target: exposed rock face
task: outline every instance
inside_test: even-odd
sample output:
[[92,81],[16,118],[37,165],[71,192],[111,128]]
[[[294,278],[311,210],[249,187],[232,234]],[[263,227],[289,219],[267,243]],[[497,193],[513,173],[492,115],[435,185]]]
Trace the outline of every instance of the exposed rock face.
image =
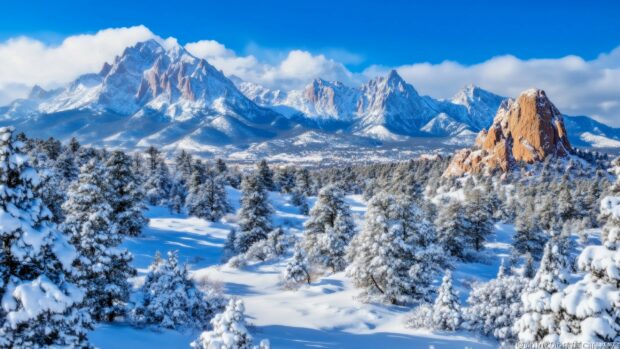
[[548,98],[543,90],[532,89],[524,91],[516,100],[509,99],[501,105],[489,130],[482,130],[479,134],[473,149],[465,149],[456,153],[444,176],[457,176],[466,173],[486,173],[498,170],[507,171],[518,162],[532,163],[544,160],[547,156],[563,157],[573,152],[569,142],[561,114]]

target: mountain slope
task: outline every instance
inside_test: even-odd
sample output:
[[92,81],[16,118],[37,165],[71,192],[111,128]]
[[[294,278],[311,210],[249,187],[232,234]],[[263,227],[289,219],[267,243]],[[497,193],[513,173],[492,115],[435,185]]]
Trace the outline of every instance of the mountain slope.
[[[325,130],[344,129],[356,134],[381,139],[387,137],[393,139],[409,136],[442,136],[459,134],[465,129],[476,131],[489,124],[502,98],[497,95],[498,100],[491,98],[479,98],[478,95],[494,95],[478,88],[472,88],[475,92],[470,97],[459,100],[463,105],[446,101],[439,101],[419,94],[414,87],[403,80],[396,71],[391,71],[387,76],[374,78],[358,88],[349,87],[339,82],[316,79],[301,90],[284,91],[272,90],[253,83],[237,81],[238,88],[257,104],[274,109],[282,114],[303,124]],[[492,114],[481,116],[485,112]]]
[[570,142],[574,145],[582,147],[605,148],[620,148],[620,128],[615,128],[611,127],[585,116],[564,116],[564,121],[567,129]]

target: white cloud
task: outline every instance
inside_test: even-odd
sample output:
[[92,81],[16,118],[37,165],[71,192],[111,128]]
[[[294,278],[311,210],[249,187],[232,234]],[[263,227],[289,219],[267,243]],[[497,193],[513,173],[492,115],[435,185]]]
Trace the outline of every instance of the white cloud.
[[[49,46],[38,40],[26,37],[12,38],[0,44],[0,90],[12,90],[16,86],[31,86],[35,84],[39,84],[45,87],[51,87],[68,82],[80,75],[86,73],[99,71],[105,61],[110,61],[125,48],[138,42],[155,36],[148,28],[142,26],[135,27],[106,29],[93,34],[76,35],[67,37],[59,46]],[[14,97],[15,93],[3,92],[0,96],[5,98]]]
[[231,57],[235,56],[235,52],[227,48],[222,44],[214,40],[202,40],[200,41],[186,44],[185,47],[189,52],[198,57],[205,58],[205,59],[227,57]]
[[[570,115],[587,115],[614,126],[620,126],[620,47],[607,54],[602,54],[594,60],[587,61],[577,56],[570,56],[554,59],[536,59],[522,60],[510,55],[495,57],[479,64],[465,65],[450,61],[446,61],[439,64],[421,63],[394,67],[405,80],[414,85],[421,93],[440,98],[448,98],[464,85],[471,83],[498,94],[508,96],[516,96],[525,89],[532,87],[544,89],[550,98],[563,113]],[[370,66],[364,73],[368,76],[383,74],[392,67]]]
[[184,46],[189,52],[198,57],[203,58],[229,76],[234,75],[244,80],[254,82],[272,88],[286,89],[301,88],[311,80],[318,77],[330,80],[338,80],[346,83],[357,84],[362,76],[351,73],[343,64],[322,54],[315,55],[307,51],[299,50],[293,50],[286,52],[270,52],[266,55],[271,59],[260,60],[254,55],[239,56],[233,51],[216,41],[210,40],[203,40],[193,43],[189,43]]

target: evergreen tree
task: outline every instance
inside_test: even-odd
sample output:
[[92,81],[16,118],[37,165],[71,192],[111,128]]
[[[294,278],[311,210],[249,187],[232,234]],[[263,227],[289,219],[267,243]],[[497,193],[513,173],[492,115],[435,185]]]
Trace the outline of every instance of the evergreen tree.
[[171,213],[181,213],[182,209],[185,205],[186,200],[187,196],[187,190],[182,180],[178,178],[172,180],[170,191],[168,203],[169,208]]
[[132,310],[132,320],[138,324],[155,324],[165,328],[194,327],[205,327],[213,317],[215,313],[223,308],[224,300],[211,286],[206,292],[199,290],[189,276],[187,266],[179,265],[177,252],[168,252],[168,259],[163,261],[158,252],[148,270],[141,292],[143,296],[140,301]]
[[304,215],[308,215],[309,213],[309,209],[306,196],[305,196],[304,192],[296,188],[292,190],[291,199],[291,203],[299,208],[299,212]]
[[296,245],[294,250],[294,254],[292,259],[287,263],[286,268],[283,274],[283,278],[285,287],[290,288],[294,288],[303,283],[310,283],[311,281],[310,275],[308,270],[306,261],[304,256],[303,251],[300,246]]
[[123,314],[125,304],[129,297],[130,286],[127,279],[135,274],[135,270],[130,266],[131,256],[127,251],[118,248],[122,240],[119,230],[123,228],[115,224],[113,220],[113,208],[108,204],[109,190],[109,184],[105,174],[105,169],[98,163],[93,159],[81,168],[78,181],[70,187],[67,200],[63,206],[66,218],[63,227],[80,256],[74,263],[77,273],[77,283],[87,291],[85,301],[93,318],[99,321],[111,321],[116,316]]
[[75,181],[77,178],[79,173],[79,169],[76,163],[75,158],[75,154],[67,149],[60,153],[58,157],[54,163],[54,173],[62,179],[62,187],[58,190],[66,190],[71,182]]
[[444,251],[455,257],[462,259],[466,259],[468,254],[466,240],[467,236],[466,232],[470,229],[470,223],[466,218],[464,212],[464,208],[458,200],[452,200],[447,204],[441,205],[434,223],[437,234],[437,241]]
[[464,317],[467,321],[467,327],[473,330],[477,330],[486,335],[491,335],[503,342],[510,342],[514,340],[516,334],[513,331],[512,327],[515,322],[522,314],[521,296],[523,292],[525,282],[521,277],[505,275],[502,271],[503,276],[498,274],[498,278],[492,280],[486,283],[475,284],[470,293],[467,302],[469,305],[464,312]]
[[358,287],[363,288],[362,299],[369,300],[377,299],[392,304],[404,304],[416,300],[425,300],[430,298],[430,288],[433,277],[438,268],[439,252],[432,240],[432,226],[420,216],[419,209],[404,198],[379,193],[369,203],[364,227],[354,240],[349,251],[351,264],[347,269],[347,273]]
[[145,152],[147,156],[146,161],[146,170],[148,171],[149,175],[154,173],[163,161],[161,154],[161,152],[156,148],[152,146],[150,146]]
[[[153,205],[165,204],[170,197],[171,177],[167,165],[162,161],[156,163],[155,168],[149,174],[144,184],[145,195],[148,202]],[[152,160],[149,160],[149,167],[151,164]]]
[[223,262],[227,262],[229,260],[238,253],[236,245],[237,243],[237,234],[235,229],[231,229],[227,235],[227,238],[223,248],[223,253],[222,260]]
[[271,215],[273,211],[268,199],[268,195],[262,181],[262,177],[257,175],[250,175],[245,177],[242,183],[242,191],[241,208],[239,214],[239,225],[240,231],[237,235],[236,250],[241,253],[245,253],[249,249],[251,245],[266,238],[271,229]]
[[[560,321],[559,326],[559,342],[564,343],[585,343],[616,342],[620,341],[620,275],[620,195],[604,197],[601,202],[601,216],[608,218],[603,228],[604,238],[602,245],[598,246],[588,246],[584,248],[579,257],[577,263],[579,270],[585,273],[584,278],[568,286],[560,293],[553,294],[551,301],[552,309]],[[620,165],[617,158],[614,162],[616,175],[620,176]],[[616,180],[614,187],[620,186],[620,180]]]
[[182,182],[189,183],[192,175],[193,164],[193,160],[191,155],[184,150],[181,150],[176,156],[174,160],[174,165],[176,175]]
[[280,192],[285,193],[291,193],[295,187],[295,173],[292,167],[285,167],[280,169],[276,172],[274,182],[275,180],[276,186]]
[[487,237],[492,233],[493,229],[492,215],[493,215],[492,209],[479,189],[468,191],[467,202],[465,206],[464,212],[466,219],[469,223],[466,230],[467,242],[475,251],[479,251],[483,249]]
[[432,306],[424,304],[415,309],[408,323],[412,328],[428,328],[436,330],[449,331],[455,331],[460,325],[462,321],[462,316],[461,309],[458,297],[452,285],[452,277],[449,270],[444,277],[441,285],[438,290],[437,298]]
[[252,337],[247,329],[245,317],[245,308],[243,302],[237,299],[231,299],[223,313],[217,314],[211,322],[213,330],[203,332],[198,339],[190,345],[195,349],[270,349],[268,341],[263,340],[258,347],[253,347],[252,342]]
[[27,157],[22,151],[22,143],[15,140],[12,127],[0,128],[0,232],[0,294],[2,298],[2,306],[0,310],[0,347],[11,348],[88,347],[87,331],[91,328],[90,317],[80,308],[85,293],[76,285],[68,281],[68,276],[76,272],[71,265],[78,255],[51,220],[51,213],[43,204],[40,198],[35,195],[39,181],[36,171],[28,164]]
[[305,168],[300,168],[302,169],[298,169],[295,175],[295,186],[297,190],[306,195],[311,195],[312,191],[312,187],[310,175],[309,171]]
[[535,273],[534,260],[530,253],[526,253],[525,258],[525,263],[523,267],[523,272],[522,274],[524,278],[530,279],[534,277]]
[[215,169],[216,170],[218,175],[223,176],[225,176],[228,171],[228,169],[226,163],[220,158],[218,158],[217,160],[216,158]]
[[559,320],[553,311],[551,305],[551,300],[554,294],[560,293],[567,286],[569,274],[567,268],[566,257],[562,255],[562,250],[553,239],[547,243],[545,247],[543,256],[538,270],[521,297],[523,306],[523,314],[516,323],[514,329],[518,336],[519,341],[527,343],[556,342],[559,334]]
[[537,260],[541,257],[547,238],[544,232],[541,228],[535,213],[532,203],[526,203],[526,208],[518,214],[515,223],[515,234],[513,238],[513,257],[523,256],[529,253],[533,258]]
[[262,159],[257,165],[257,175],[259,179],[259,183],[268,191],[272,191],[275,190],[274,176],[272,171],[269,167],[266,160]]
[[322,189],[319,194],[316,202],[310,213],[310,217],[306,222],[304,226],[304,236],[302,244],[309,262],[332,270],[332,272],[337,272],[343,270],[346,266],[346,249],[355,232],[355,228],[348,205],[344,202],[344,193],[333,184]]
[[214,222],[220,219],[227,213],[233,211],[226,198],[226,193],[223,180],[211,172],[206,177],[204,182],[197,187],[192,187],[192,190],[187,197],[186,204],[189,214],[197,217],[206,219]]
[[143,203],[144,195],[140,186],[140,179],[134,172],[132,168],[132,159],[121,151],[113,151],[105,165],[107,172],[106,179],[110,194],[109,201],[112,210],[110,218],[119,229],[120,233],[130,236],[137,236],[141,234],[142,228],[148,223],[148,219],[143,215],[146,208]]
[[64,221],[64,215],[62,211],[62,205],[66,199],[66,189],[67,182],[56,173],[54,168],[50,168],[39,171],[41,182],[37,189],[37,193],[43,203],[50,211],[52,215],[52,220],[55,224]]
[[566,221],[571,219],[575,217],[578,211],[575,205],[574,199],[571,193],[573,189],[571,185],[567,181],[563,181],[561,185],[561,189],[555,201],[556,202],[557,212],[558,219],[562,221]]
[[245,254],[246,260],[255,260],[264,261],[273,259],[284,254],[289,245],[289,240],[285,235],[283,228],[276,228],[268,234],[266,239],[260,240],[252,245]]

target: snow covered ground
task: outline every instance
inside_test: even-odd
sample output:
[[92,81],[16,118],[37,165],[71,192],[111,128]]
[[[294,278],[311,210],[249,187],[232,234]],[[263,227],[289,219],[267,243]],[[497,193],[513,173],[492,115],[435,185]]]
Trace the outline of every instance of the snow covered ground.
[[[226,295],[242,298],[245,303],[253,336],[258,340],[266,338],[270,340],[273,348],[289,349],[296,348],[398,349],[423,348],[494,348],[499,345],[494,340],[468,332],[440,333],[409,329],[403,324],[410,308],[375,304],[365,304],[356,300],[357,291],[343,273],[326,276],[295,291],[282,289],[279,276],[286,264],[286,259],[250,265],[242,270],[220,265],[223,247],[228,231],[236,226],[233,215],[229,215],[219,223],[213,223],[192,217],[170,214],[167,208],[151,207],[148,214],[151,221],[141,237],[126,240],[125,245],[134,255],[134,265],[142,275],[157,251],[178,250],[180,260],[189,263],[196,281],[208,280],[219,284]],[[189,343],[198,337],[199,330],[174,331],[135,328],[128,324],[117,323],[97,326],[90,336],[93,344],[102,349],[169,348],[189,348]],[[454,282],[464,303],[470,283],[476,280],[487,280],[495,277],[502,257],[508,257],[512,226],[496,225],[496,233],[488,241],[488,263],[458,264],[454,273]],[[273,223],[287,227],[292,234],[299,234],[306,217],[299,214],[296,208],[288,203],[289,196],[271,192],[270,197],[276,211]],[[366,206],[360,196],[347,196],[357,223],[362,224]],[[240,193],[229,187],[228,196],[234,207],[238,209]],[[139,276],[135,283],[142,282]]]

